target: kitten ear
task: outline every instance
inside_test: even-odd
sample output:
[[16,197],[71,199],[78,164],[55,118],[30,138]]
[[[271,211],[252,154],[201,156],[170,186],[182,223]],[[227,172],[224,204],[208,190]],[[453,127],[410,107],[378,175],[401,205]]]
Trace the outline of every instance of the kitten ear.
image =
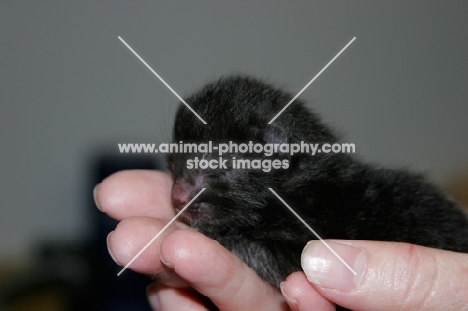
[[287,133],[284,129],[274,124],[270,124],[263,128],[262,133],[261,140],[266,143],[277,144],[281,144],[288,143],[290,142],[290,138]]
[[[279,144],[277,145],[285,144],[289,144],[293,143],[293,138],[291,133],[282,127],[274,124],[270,124],[258,131],[259,138],[263,143],[268,144]],[[290,153],[284,153],[279,151],[276,155],[280,160],[288,160],[289,164],[288,172],[293,172],[297,169],[300,160],[300,156],[296,155],[292,157]],[[284,175],[286,171],[279,170],[278,172],[280,172]]]
[[[274,124],[270,124],[261,129],[257,128],[256,133],[257,137],[262,143],[267,144],[274,144],[278,145],[285,144],[289,144],[292,139],[289,135],[287,131],[281,127]],[[286,159],[290,160],[291,157],[289,153],[283,153],[278,151],[277,156],[281,159]]]

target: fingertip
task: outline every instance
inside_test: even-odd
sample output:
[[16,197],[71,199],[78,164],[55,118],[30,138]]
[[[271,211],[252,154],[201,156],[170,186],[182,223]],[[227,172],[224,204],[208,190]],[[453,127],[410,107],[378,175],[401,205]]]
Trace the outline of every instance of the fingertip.
[[[122,266],[126,265],[135,258],[135,260],[131,263],[130,268],[135,271],[144,274],[151,275],[160,272],[162,267],[159,258],[159,242],[175,228],[171,226],[161,233],[161,229],[166,224],[158,219],[142,217],[133,217],[120,222],[116,228],[108,238],[108,243],[109,251],[113,256],[118,264]],[[155,240],[153,239],[160,234]]]
[[281,283],[280,288],[282,294],[289,306],[293,310],[319,310],[328,311],[335,310],[335,304],[331,302],[318,293],[312,285],[308,282],[306,277],[303,272],[295,272],[289,276],[285,281]]
[[114,261],[120,265],[124,265],[121,263],[125,263],[130,261],[132,257],[137,251],[135,243],[137,243],[138,239],[139,233],[133,230],[132,219],[119,222],[115,230],[110,233],[107,237],[107,243],[109,252]]
[[120,265],[113,253],[112,250],[113,241],[112,239],[112,235],[114,231],[112,231],[107,235],[106,240],[106,241],[108,252],[113,261],[117,264]]
[[[301,265],[304,272],[310,282],[323,288],[329,288],[346,292],[351,292],[356,288],[362,278],[366,268],[367,260],[366,252],[361,248],[332,241],[325,242],[323,241],[313,240],[306,244],[301,256]],[[331,253],[330,249],[334,250]]]
[[102,181],[95,189],[95,200],[99,209],[115,219],[119,220],[130,217],[139,216],[147,216],[170,219],[174,216],[174,212],[171,201],[171,194],[172,180],[171,176],[164,172],[147,170],[128,170],[126,171],[121,171],[111,175]]
[[[181,269],[183,270],[187,267],[194,267],[198,265],[207,258],[203,255],[205,255],[213,241],[197,231],[189,230],[177,230],[165,238],[160,245],[160,259],[163,264],[172,269],[177,270]],[[195,272],[196,270],[192,268],[191,272]],[[199,251],[203,249],[203,253]],[[194,276],[192,277],[196,278],[198,277]]]
[[94,187],[93,192],[93,199],[97,208],[102,212],[102,210],[99,203],[97,194],[99,190],[99,187],[101,183],[99,183]]
[[280,290],[285,300],[291,309],[295,311],[296,309],[297,311],[297,302],[289,293],[290,289],[285,288],[287,287],[285,282],[281,282],[280,285]]
[[94,188],[94,196],[96,204],[99,210],[106,213],[115,211],[119,209],[124,206],[124,202],[123,198],[126,196],[125,187],[123,187],[126,175],[124,172],[118,172],[112,175],[111,175],[105,179]]
[[158,287],[157,283],[151,283],[151,284],[147,286],[146,290],[148,301],[150,305],[153,310],[161,310],[160,307],[160,301],[158,293]]
[[294,280],[297,279],[297,273],[294,273],[287,277],[286,281],[281,282],[280,287],[280,291],[290,307],[294,307],[295,310],[297,306],[297,297],[300,296],[297,291],[302,289],[297,287],[297,281]]

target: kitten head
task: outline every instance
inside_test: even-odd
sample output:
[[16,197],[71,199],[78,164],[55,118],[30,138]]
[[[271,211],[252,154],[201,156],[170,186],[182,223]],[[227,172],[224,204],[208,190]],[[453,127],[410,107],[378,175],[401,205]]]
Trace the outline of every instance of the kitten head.
[[[277,152],[268,157],[263,153],[244,153],[236,150],[220,155],[218,149],[211,152],[185,153],[180,152],[169,155],[168,160],[174,179],[172,194],[173,202],[177,211],[182,208],[203,188],[207,188],[186,211],[183,215],[183,219],[194,227],[222,231],[262,224],[274,205],[279,202],[273,197],[268,187],[281,191],[289,189],[315,167],[318,173],[324,155],[318,157],[312,161],[307,153],[291,156],[287,153]],[[207,85],[203,89],[187,99],[187,103],[207,122],[206,126],[185,106],[181,105],[176,114],[173,136],[174,143],[184,143],[207,144],[211,141],[213,145],[235,143],[239,145],[243,143],[262,144],[289,144],[294,142],[323,143],[334,143],[336,139],[332,132],[319,121],[317,117],[296,100],[271,124],[267,123],[292,100],[292,96],[260,81],[245,77],[235,76],[222,79]],[[233,162],[248,160],[250,164],[257,160],[257,168],[233,168]],[[201,160],[206,164],[225,161],[226,168],[200,168]],[[265,169],[269,164],[263,160],[282,164],[279,169]],[[197,158],[199,167],[195,168],[195,158]],[[189,161],[192,161],[192,167],[188,169]]]

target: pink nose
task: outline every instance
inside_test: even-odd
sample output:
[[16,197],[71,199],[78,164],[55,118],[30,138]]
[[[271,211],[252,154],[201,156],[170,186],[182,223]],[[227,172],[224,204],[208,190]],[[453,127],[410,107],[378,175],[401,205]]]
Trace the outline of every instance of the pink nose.
[[191,193],[193,190],[193,186],[192,186],[187,182],[183,180],[176,180],[173,186],[172,191],[172,200],[174,207],[176,210],[180,210],[187,205],[190,200]]
[[184,207],[187,205],[188,201],[183,198],[175,197],[173,195],[172,199],[173,205],[176,210],[179,211]]

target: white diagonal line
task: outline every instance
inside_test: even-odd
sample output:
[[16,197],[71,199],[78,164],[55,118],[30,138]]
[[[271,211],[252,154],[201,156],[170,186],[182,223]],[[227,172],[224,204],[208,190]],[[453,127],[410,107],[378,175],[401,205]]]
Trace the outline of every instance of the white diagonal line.
[[272,188],[268,188],[291,212],[312,232],[335,256],[355,275],[357,275],[357,273],[339,256],[316,232],[287,204]]
[[161,76],[157,73],[140,57],[138,53],[136,53],[119,35],[118,38],[135,56],[153,73],[170,91],[182,102],[186,105],[189,110],[193,113],[206,125],[207,123],[186,103],[184,99],[177,94],[164,80]]
[[313,79],[304,87],[302,89],[283,109],[267,124],[271,124],[276,118],[280,116],[280,114],[284,112],[290,104],[302,94],[305,89],[310,86],[310,84],[316,80],[320,75],[324,71],[328,68],[328,66],[340,56],[344,51],[356,38],[355,36],[335,57],[328,63],[327,64]]
[[161,234],[179,217],[195,200],[206,188],[202,188],[198,194],[183,208],[174,216],[172,220],[167,223],[160,231],[160,232],[153,237],[133,258],[117,275],[118,276],[119,276],[137,259]]

